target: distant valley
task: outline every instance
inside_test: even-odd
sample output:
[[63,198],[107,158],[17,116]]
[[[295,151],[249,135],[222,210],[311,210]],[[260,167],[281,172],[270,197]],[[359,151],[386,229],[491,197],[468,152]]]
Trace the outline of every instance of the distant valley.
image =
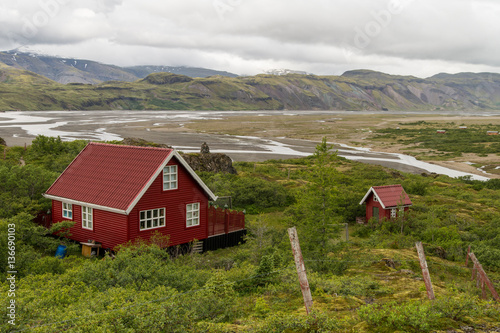
[[0,110],[108,110],[112,109],[153,110],[354,110],[420,110],[425,111],[456,110],[500,110],[500,74],[480,73],[439,74],[424,79],[411,76],[396,76],[368,70],[349,71],[339,76],[321,76],[278,71],[252,76],[238,76],[232,73],[201,68],[156,66],[119,67],[86,60],[70,59],[11,52],[0,52]]

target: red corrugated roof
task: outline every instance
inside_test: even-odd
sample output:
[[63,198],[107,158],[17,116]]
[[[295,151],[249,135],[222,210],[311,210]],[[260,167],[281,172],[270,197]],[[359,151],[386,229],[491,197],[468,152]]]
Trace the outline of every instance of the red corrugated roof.
[[406,193],[401,185],[389,185],[385,186],[377,186],[371,187],[376,194],[385,208],[391,207],[395,207],[399,205],[405,206],[412,205],[412,203],[409,197]]
[[173,149],[116,145],[97,143],[89,143],[46,192],[49,195],[122,210],[126,210],[149,181],[172,153]]

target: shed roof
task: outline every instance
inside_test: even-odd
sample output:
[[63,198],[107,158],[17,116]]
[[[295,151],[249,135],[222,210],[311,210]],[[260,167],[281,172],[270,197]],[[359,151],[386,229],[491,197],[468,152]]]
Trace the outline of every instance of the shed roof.
[[128,214],[166,165],[174,155],[205,191],[211,200],[215,200],[215,196],[174,149],[147,147],[116,145],[90,142],[79,154],[46,192],[44,196],[51,199],[64,200],[71,203],[82,204]]
[[367,200],[372,192],[377,198],[380,203],[384,209],[400,206],[411,206],[412,203],[409,197],[401,185],[397,185],[375,186],[370,188],[361,201],[360,204],[363,204]]

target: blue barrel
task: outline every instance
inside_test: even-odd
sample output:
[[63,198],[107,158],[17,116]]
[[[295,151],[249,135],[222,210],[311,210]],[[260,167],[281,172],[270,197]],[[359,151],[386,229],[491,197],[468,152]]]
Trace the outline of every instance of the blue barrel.
[[55,256],[57,258],[61,258],[61,259],[65,257],[67,251],[67,247],[63,245],[59,245],[56,251]]

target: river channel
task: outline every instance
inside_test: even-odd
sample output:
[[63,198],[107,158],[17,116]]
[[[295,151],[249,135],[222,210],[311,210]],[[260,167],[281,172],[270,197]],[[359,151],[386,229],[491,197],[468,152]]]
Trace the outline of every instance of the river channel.
[[[218,119],[222,120],[230,117],[246,115],[259,116],[277,115],[294,117],[303,114],[330,115],[335,116],[352,113],[348,111],[185,111],[120,111],[16,111],[0,113],[0,136],[10,145],[21,145],[28,144],[38,135],[59,136],[64,140],[73,140],[80,139],[100,141],[120,140],[126,137],[138,137],[159,143],[164,143],[184,152],[198,152],[202,143],[207,141],[211,152],[219,152],[227,154],[235,161],[262,161],[270,159],[282,159],[312,155],[318,142],[280,137],[272,138],[237,135],[216,135],[188,130],[185,126],[188,122]],[[470,176],[474,179],[487,181],[488,177],[459,171],[420,161],[410,156],[402,154],[375,152],[365,148],[356,148],[337,144],[338,155],[361,162],[382,165],[402,171],[417,173],[425,172],[443,174],[453,177]]]

